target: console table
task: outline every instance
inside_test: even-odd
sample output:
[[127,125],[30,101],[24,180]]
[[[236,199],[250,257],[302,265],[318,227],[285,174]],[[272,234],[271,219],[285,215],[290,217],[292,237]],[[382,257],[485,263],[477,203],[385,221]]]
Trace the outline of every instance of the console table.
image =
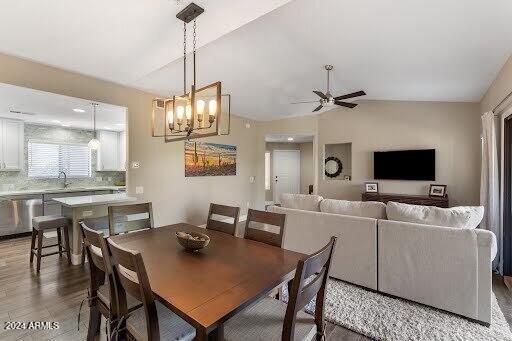
[[434,197],[418,195],[397,194],[383,193],[362,193],[362,201],[379,201],[385,203],[391,201],[409,204],[421,205],[430,206],[435,206],[443,208],[449,208],[449,203],[448,196],[442,197]]

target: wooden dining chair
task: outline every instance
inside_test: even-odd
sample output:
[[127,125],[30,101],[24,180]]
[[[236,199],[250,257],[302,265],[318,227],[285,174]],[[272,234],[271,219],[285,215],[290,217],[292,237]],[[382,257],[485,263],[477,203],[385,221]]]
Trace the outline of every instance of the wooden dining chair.
[[[169,340],[193,340],[195,337],[195,329],[185,321],[161,304],[155,301],[143,260],[142,255],[138,252],[126,249],[118,245],[109,238],[108,243],[109,249],[112,255],[113,265],[112,270],[114,277],[118,294],[119,312],[124,318],[126,322],[126,332],[128,339],[139,340],[157,341],[162,339]],[[132,312],[127,309],[127,295],[131,295],[139,300],[143,302],[143,308]]]
[[152,204],[150,203],[130,204],[132,205],[112,206],[108,207],[108,223],[110,235],[114,235],[143,229],[152,228],[154,227],[153,219]]
[[[117,295],[115,289],[115,285],[111,269],[111,261],[110,256],[103,233],[89,228],[84,222],[80,222],[84,248],[89,262],[90,276],[90,284],[88,301],[90,309],[89,326],[87,337],[88,340],[93,340],[99,335],[100,331],[101,315],[110,323],[110,328],[116,324],[118,315],[117,302]],[[130,296],[127,303],[130,312],[142,306],[142,303]],[[108,279],[106,284],[105,282],[106,277]]]
[[[285,341],[298,340],[312,340],[316,335],[316,340],[325,340],[325,332],[324,309],[327,282],[332,258],[336,242],[336,237],[332,237],[328,244],[319,251],[299,261],[291,287],[288,304],[268,297],[264,298],[245,310],[228,320],[224,325],[224,340],[281,340]],[[314,298],[316,298],[315,311],[314,317],[304,312],[304,307]]]
[[[211,203],[210,205],[206,227],[208,229],[223,232],[234,236],[236,232],[236,229],[239,217],[239,207],[235,207],[222,205]],[[217,216],[227,217],[225,218],[233,219],[233,223],[219,220],[218,219],[223,219]],[[212,219],[214,218],[219,218],[217,219]]]
[[[249,209],[244,233],[244,238],[265,243],[273,246],[282,247],[284,228],[286,215],[277,213]],[[277,228],[278,229],[277,233],[271,231]]]

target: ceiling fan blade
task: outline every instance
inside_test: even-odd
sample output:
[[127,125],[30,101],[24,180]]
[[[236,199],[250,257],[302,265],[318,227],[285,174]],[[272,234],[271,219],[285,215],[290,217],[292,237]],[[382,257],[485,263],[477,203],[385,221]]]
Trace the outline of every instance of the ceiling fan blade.
[[323,99],[328,99],[326,95],[319,91],[315,91],[317,90],[313,91],[314,93]]
[[314,109],[313,112],[316,112],[320,110],[321,108],[322,110],[323,105],[320,105]]
[[340,101],[334,101],[334,104],[341,106],[347,107],[349,108],[353,108],[357,106],[359,104],[355,103],[351,103]]
[[363,96],[367,94],[363,91],[358,91],[356,92],[344,95],[339,96],[334,98],[336,100],[340,100],[347,99],[355,97]]
[[292,102],[289,104],[296,104],[311,103],[318,103],[318,100],[315,100],[311,101],[302,101]]

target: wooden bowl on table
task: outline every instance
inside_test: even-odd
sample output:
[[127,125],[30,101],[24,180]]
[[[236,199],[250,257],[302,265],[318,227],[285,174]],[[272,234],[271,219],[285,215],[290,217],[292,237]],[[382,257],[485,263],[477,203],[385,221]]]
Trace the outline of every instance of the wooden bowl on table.
[[191,232],[177,231],[176,236],[178,241],[186,250],[193,251],[197,251],[207,246],[210,241],[210,237],[205,234],[200,233],[196,232]]

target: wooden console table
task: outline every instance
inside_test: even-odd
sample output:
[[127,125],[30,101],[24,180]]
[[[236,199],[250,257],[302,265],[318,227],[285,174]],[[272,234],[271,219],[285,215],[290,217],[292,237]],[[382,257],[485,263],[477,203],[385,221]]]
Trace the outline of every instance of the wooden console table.
[[448,196],[444,197],[434,197],[418,195],[395,194],[385,193],[362,193],[362,201],[379,201],[385,203],[391,201],[409,204],[421,205],[430,206],[435,206],[443,208],[449,208],[449,203]]

